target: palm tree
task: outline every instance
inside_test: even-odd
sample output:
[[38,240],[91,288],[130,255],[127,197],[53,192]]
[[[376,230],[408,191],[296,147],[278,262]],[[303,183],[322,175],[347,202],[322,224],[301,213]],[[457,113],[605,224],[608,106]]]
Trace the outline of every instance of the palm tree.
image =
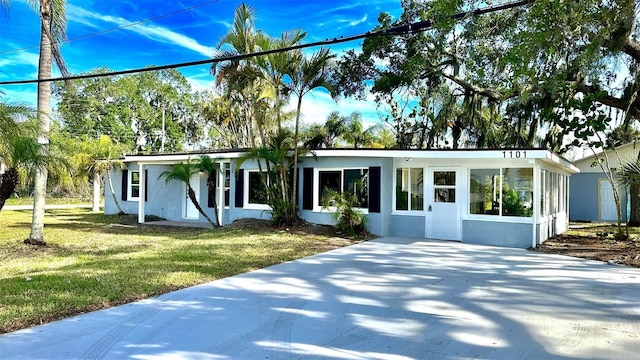
[[[261,101],[270,96],[264,91],[268,88],[260,85],[262,72],[253,59],[217,62],[212,65],[210,70],[216,79],[216,85],[224,90],[225,96],[233,99],[236,104],[240,106],[241,110],[239,114],[244,124],[247,128],[247,135],[250,146],[255,146],[254,122],[258,127],[259,135],[264,144],[265,137],[264,130],[256,109],[260,105]],[[256,40],[257,34],[255,30],[255,9],[243,3],[235,9],[233,26],[230,30],[219,42],[214,58],[222,58],[242,54],[250,54],[260,50]]]
[[374,137],[372,133],[375,130],[371,129],[365,130],[361,119],[361,113],[355,112],[348,117],[343,117],[344,129],[341,135],[348,145],[355,148],[371,146],[374,141]]
[[[51,83],[45,80],[51,79],[52,65],[53,58],[63,76],[69,75],[60,52],[59,41],[66,39],[66,17],[65,0],[28,0],[27,2],[38,14],[40,18],[40,42],[38,72],[38,78],[39,82],[37,88],[37,109],[40,129],[37,141],[40,145],[40,149],[45,159],[48,153],[51,106]],[[26,243],[37,245],[46,245],[44,238],[44,225],[45,199],[48,173],[45,164],[41,164],[35,168],[34,189],[34,204],[31,231]],[[8,7],[10,0],[0,0],[0,5]]]
[[[120,205],[113,186],[111,172],[115,167],[122,168],[124,165],[121,159],[126,150],[123,144],[115,143],[108,135],[102,135],[99,139],[91,142],[90,147],[87,151],[88,159],[88,166],[90,171],[93,175],[94,181],[94,187],[96,179],[98,179],[98,188],[100,187],[99,180],[104,174],[106,178],[106,182],[109,186],[110,192],[115,204],[118,209],[120,215],[124,215],[125,213]],[[94,189],[94,209],[95,207],[95,202],[99,200],[99,194],[96,199],[96,192]]]
[[[282,51],[255,58],[256,63],[262,71],[262,77],[272,89],[277,123],[277,129],[280,130],[282,121],[281,104],[288,98],[284,84],[284,79],[294,62],[293,59],[294,53],[286,51]],[[283,32],[280,39],[273,39],[260,32],[256,38],[257,45],[264,51],[281,48],[289,47],[299,43],[307,34],[301,30]]]
[[159,178],[165,177],[165,181],[168,183],[172,181],[180,181],[186,184],[188,197],[199,212],[213,227],[217,227],[217,224],[212,221],[210,217],[206,214],[199,203],[195,193],[190,184],[190,180],[193,175],[200,172],[200,168],[198,163],[190,159],[190,160],[185,163],[176,163],[171,171],[165,171],[160,174]]
[[28,122],[28,117],[32,115],[32,111],[28,107],[21,105],[9,104],[4,101],[0,103],[0,161],[6,168],[3,173],[0,173],[0,210],[2,209],[6,201],[14,192],[19,180],[18,175],[18,169],[21,167],[26,167],[40,162],[41,156],[39,152],[39,146],[32,135],[35,133],[32,122]]
[[[295,52],[295,62],[289,72],[290,81],[287,86],[289,90],[296,94],[298,98],[296,110],[296,116],[293,146],[297,149],[299,138],[299,125],[300,121],[302,100],[305,95],[316,88],[325,87],[334,97],[335,93],[335,88],[329,81],[329,67],[331,60],[336,56],[329,53],[329,49],[322,48],[310,57],[305,56],[302,52]],[[297,175],[298,151],[294,151],[293,168],[293,182],[291,196],[291,205],[296,208]]]
[[[206,155],[201,155],[198,160],[196,165],[199,171],[208,173],[207,183],[208,191],[210,196],[213,203],[214,212],[215,216],[215,223],[214,227],[220,227],[220,220],[218,214],[218,208],[217,199],[215,195],[216,182],[216,175],[219,170],[220,172],[220,165],[215,160],[210,157]],[[222,189],[222,186],[219,187]]]
[[267,169],[277,168],[277,171],[271,171],[261,172],[262,183],[267,192],[267,201],[270,207],[270,211],[273,223],[278,226],[285,225],[293,225],[297,224],[301,221],[297,214],[295,205],[290,199],[289,195],[290,184],[292,179],[287,175],[291,174],[290,170],[295,168],[293,160],[294,156],[291,149],[294,148],[292,138],[289,130],[281,129],[276,135],[271,138],[267,146],[254,148],[250,149],[237,159],[235,168],[239,169],[245,161],[252,160],[257,162],[260,168],[263,163]]

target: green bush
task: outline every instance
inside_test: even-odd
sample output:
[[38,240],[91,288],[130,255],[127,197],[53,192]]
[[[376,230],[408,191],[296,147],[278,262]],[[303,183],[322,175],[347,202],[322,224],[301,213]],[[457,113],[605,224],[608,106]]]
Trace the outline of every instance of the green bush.
[[352,192],[341,193],[330,189],[326,189],[327,194],[323,199],[322,203],[325,210],[335,208],[336,211],[332,213],[332,217],[336,220],[336,227],[343,233],[349,236],[355,236],[364,234],[366,230],[365,223],[366,225],[367,218],[365,214],[355,208],[355,204],[359,202],[357,198]]

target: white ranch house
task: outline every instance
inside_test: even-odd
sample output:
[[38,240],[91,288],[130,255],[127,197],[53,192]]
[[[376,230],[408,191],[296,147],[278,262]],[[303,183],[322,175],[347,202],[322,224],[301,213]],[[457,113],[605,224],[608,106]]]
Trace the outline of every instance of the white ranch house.
[[[299,163],[298,202],[301,217],[311,223],[334,224],[330,211],[320,207],[324,188],[347,191],[355,181],[361,181],[364,185],[358,192],[361,210],[367,214],[367,228],[376,235],[450,240],[473,243],[525,248],[535,246],[552,236],[564,232],[568,228],[569,178],[579,170],[565,159],[543,149],[467,150],[322,149],[304,156]],[[146,215],[154,215],[168,220],[206,222],[186,196],[185,183],[167,182],[158,176],[164,171],[171,170],[172,165],[204,154],[220,161],[223,170],[218,172],[214,196],[218,203],[218,216],[224,226],[242,218],[270,218],[261,187],[257,162],[246,162],[236,170],[235,159],[242,155],[242,151],[214,151],[197,153],[133,155],[124,157],[125,169],[113,171],[113,183],[125,213],[137,213],[139,222],[143,223]],[[215,217],[207,185],[207,174],[195,174],[190,182],[209,217]],[[108,192],[105,197],[105,213],[112,214],[118,211],[111,196]]]

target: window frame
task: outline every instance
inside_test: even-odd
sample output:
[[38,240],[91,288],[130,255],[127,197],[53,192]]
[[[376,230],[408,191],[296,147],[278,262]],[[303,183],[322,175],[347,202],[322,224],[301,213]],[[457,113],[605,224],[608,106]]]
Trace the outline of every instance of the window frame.
[[223,192],[223,207],[229,210],[231,201],[230,197],[231,191],[230,193],[231,183],[231,168],[229,162],[225,162],[222,167],[223,175],[223,182],[222,186]]
[[[243,194],[243,208],[250,210],[271,210],[271,206],[267,203],[268,204],[253,203],[249,202],[249,193],[251,185],[250,178],[251,180],[251,174],[257,174],[261,177],[259,169],[244,169],[245,173],[244,179]],[[267,174],[267,183],[269,183],[269,178]]]
[[[489,167],[468,167],[467,185],[468,183],[467,196],[466,215],[469,219],[496,220],[503,222],[520,222],[529,223],[533,222],[536,216],[535,210],[535,194],[536,188],[534,182],[536,170],[535,166],[527,166],[507,165],[509,166]],[[517,216],[503,215],[503,188],[505,173],[505,169],[532,169],[531,183],[530,186],[532,193],[531,197],[532,211],[532,216]],[[499,202],[498,214],[481,214],[471,213],[471,175],[473,170],[489,170],[496,171],[500,180],[498,188],[502,190],[498,191],[499,197]],[[542,170],[539,171],[542,175]]]
[[[141,193],[140,195],[141,186],[140,179],[141,179],[139,170],[129,170],[127,174],[127,201],[139,201],[140,199]],[[133,196],[133,188],[137,186],[138,192],[138,196]],[[134,174],[137,174],[138,179],[137,183],[134,183],[133,178],[134,178]]]
[[[427,170],[425,167],[419,166],[399,166],[394,168],[393,174],[392,195],[393,193],[392,202],[392,214],[409,215],[424,215],[427,210],[426,203],[427,195],[425,191],[427,187],[425,183]],[[411,204],[412,204],[411,179],[412,170],[418,170],[422,171],[422,209],[412,209]],[[407,194],[407,209],[397,209],[397,196],[398,178],[397,176],[398,170],[407,169],[409,190]]]
[[[342,167],[320,168],[314,168],[313,206],[313,212],[336,212],[337,210],[335,207],[331,206],[325,210],[320,204],[321,202],[320,195],[320,172],[340,172],[340,193],[344,192],[344,170],[362,170],[366,171],[368,176],[370,167],[354,166],[352,167]],[[369,195],[369,186],[367,183],[367,208],[359,207],[353,207],[364,214],[369,214],[368,204],[369,206]]]

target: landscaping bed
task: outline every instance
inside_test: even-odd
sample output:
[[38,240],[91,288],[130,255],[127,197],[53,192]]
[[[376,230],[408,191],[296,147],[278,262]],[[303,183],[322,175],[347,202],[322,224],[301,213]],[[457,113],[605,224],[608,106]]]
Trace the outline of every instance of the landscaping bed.
[[629,235],[628,239],[622,240],[617,240],[615,236],[617,232],[616,227],[609,224],[572,224],[569,231],[564,234],[559,235],[546,241],[534,250],[540,252],[558,254],[606,262],[613,264],[618,264],[636,267],[640,267],[640,237],[638,228],[624,228],[623,231]]

